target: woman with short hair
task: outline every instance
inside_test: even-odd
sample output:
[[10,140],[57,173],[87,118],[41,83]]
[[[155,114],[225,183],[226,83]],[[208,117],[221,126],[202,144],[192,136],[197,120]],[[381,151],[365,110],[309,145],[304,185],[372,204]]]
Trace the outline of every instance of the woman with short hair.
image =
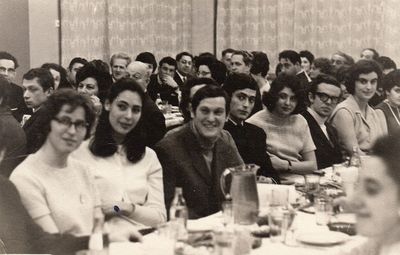
[[264,94],[263,103],[267,108],[258,112],[246,121],[263,129],[267,135],[267,152],[270,156],[273,167],[282,174],[291,173],[291,172],[302,174],[310,173],[317,168],[315,153],[315,148],[307,122],[299,113],[305,110],[305,92],[298,79],[294,76],[287,75],[282,73],[273,81],[270,91]]

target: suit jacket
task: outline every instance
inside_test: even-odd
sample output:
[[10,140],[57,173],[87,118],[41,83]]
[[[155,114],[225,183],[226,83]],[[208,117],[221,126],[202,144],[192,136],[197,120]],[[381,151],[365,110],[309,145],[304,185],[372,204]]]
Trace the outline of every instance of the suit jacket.
[[158,75],[154,74],[150,76],[150,82],[147,88],[147,92],[152,100],[155,101],[157,98],[157,94],[159,94],[161,99],[164,100],[168,101],[168,103],[175,106],[179,106],[179,102],[178,95],[177,91],[173,88],[167,85],[163,85],[159,83],[158,79]]
[[25,123],[23,126],[23,129],[25,132],[27,144],[27,148],[26,149],[28,154],[31,154],[36,152],[43,144],[47,137],[45,137],[41,131],[43,128],[43,123],[42,118],[45,117],[42,112],[43,112],[42,108],[40,108],[35,112],[31,115],[31,116]]
[[327,129],[330,141],[328,139],[320,127],[320,126],[313,116],[307,111],[304,111],[302,114],[308,123],[310,130],[312,138],[316,147],[315,155],[316,155],[318,169],[321,169],[332,166],[334,164],[343,162],[341,153],[337,144],[338,144],[333,134],[329,125],[327,125]]
[[144,128],[146,136],[146,146],[153,148],[155,144],[163,138],[166,132],[165,118],[160,110],[152,100],[146,92],[145,94],[145,99],[143,103],[142,110],[142,124]]
[[306,91],[307,93],[310,86],[310,83],[304,71],[303,71],[299,73],[295,76],[299,79],[301,85],[302,85],[305,90],[306,88]]
[[182,187],[184,197],[188,207],[190,219],[194,219],[207,216],[220,211],[222,202],[224,198],[220,186],[220,177],[225,168],[241,165],[243,162],[231,137],[228,132],[223,130],[221,136],[214,145],[212,166],[210,171],[202,154],[202,149],[195,135],[190,127],[191,123],[188,123],[180,130],[166,137],[156,145],[155,150],[163,168],[164,192],[166,207],[169,211],[174,195],[175,187]]
[[7,98],[8,96],[7,104],[9,107],[11,111],[13,116],[17,119],[18,122],[21,122],[22,118],[24,114],[32,114],[32,110],[28,109],[23,98],[23,92],[24,94],[22,87],[19,86],[13,83],[10,83],[7,87]]
[[0,138],[1,144],[0,148],[4,148],[5,152],[4,159],[0,161],[0,174],[6,177],[9,177],[11,173],[18,164],[25,158],[26,150],[26,139],[25,134],[19,123],[17,121],[12,115],[8,107],[4,107],[0,106]]
[[20,254],[35,253],[68,254],[73,254],[79,250],[87,249],[88,245],[89,237],[74,237],[70,235],[50,234],[43,231],[32,219],[23,205],[17,190],[13,184],[7,179],[0,176],[0,221],[1,225],[0,232],[0,238],[4,244],[7,253],[18,253]]
[[234,140],[240,154],[243,160],[247,164],[252,163],[258,165],[260,168],[256,174],[274,178],[279,183],[279,176],[276,171],[273,167],[269,156],[266,149],[266,140],[267,138],[264,130],[252,124],[245,122],[244,121],[243,126],[237,125],[229,119],[225,124],[224,129],[230,133]]
[[[182,88],[183,87],[185,82],[183,81],[177,72],[175,72],[174,79],[175,81],[178,85],[181,90]],[[186,82],[188,79],[192,79],[194,77],[190,75],[187,75],[186,78]]]

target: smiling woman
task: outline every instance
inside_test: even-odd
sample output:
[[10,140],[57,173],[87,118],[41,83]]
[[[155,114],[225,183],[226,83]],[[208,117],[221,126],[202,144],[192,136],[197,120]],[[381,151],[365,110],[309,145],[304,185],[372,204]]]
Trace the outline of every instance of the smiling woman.
[[140,85],[132,79],[124,78],[117,81],[111,89],[110,93],[106,99],[104,110],[100,116],[94,137],[89,142],[84,142],[78,150],[73,153],[73,157],[83,162],[87,162],[94,167],[97,186],[100,194],[103,211],[109,216],[118,216],[114,208],[119,207],[118,213],[124,215],[141,224],[154,226],[167,220],[164,202],[162,175],[162,169],[155,152],[151,149],[145,146],[145,139],[141,122],[144,93]]
[[70,158],[70,153],[78,148],[82,141],[89,136],[89,132],[94,120],[94,115],[92,105],[87,98],[72,90],[67,89],[58,91],[49,97],[42,107],[43,117],[39,119],[42,135],[46,138],[39,150],[34,154],[29,155],[14,171],[10,178],[17,188],[21,196],[22,201],[32,218],[46,231],[52,233],[66,233],[76,235],[87,235],[91,233],[93,225],[93,216],[99,203],[93,183],[94,179],[86,165]]
[[376,111],[369,106],[368,103],[375,93],[382,76],[382,72],[379,66],[375,61],[369,60],[360,60],[350,69],[347,89],[350,94],[347,99],[337,105],[329,121],[335,130],[344,156],[351,156],[354,147],[359,148],[362,154],[368,154],[374,141],[381,136],[387,134],[387,127],[385,117],[381,111]]

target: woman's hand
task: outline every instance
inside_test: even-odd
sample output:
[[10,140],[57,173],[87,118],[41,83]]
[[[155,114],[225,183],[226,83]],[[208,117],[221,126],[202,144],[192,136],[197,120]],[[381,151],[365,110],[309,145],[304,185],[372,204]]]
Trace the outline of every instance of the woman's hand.
[[102,205],[102,210],[105,215],[110,216],[115,216],[116,214],[120,214],[126,216],[128,216],[132,214],[135,210],[135,205],[131,203],[128,203],[120,201],[115,201],[117,202]]
[[272,156],[270,157],[272,165],[277,171],[287,171],[289,167],[289,164],[287,160],[280,159],[280,158],[276,156]]
[[118,242],[137,241],[142,242],[143,240],[143,236],[139,233],[137,228],[134,226],[121,220],[117,220],[112,222],[112,223],[108,225],[109,231],[109,236],[110,242]]

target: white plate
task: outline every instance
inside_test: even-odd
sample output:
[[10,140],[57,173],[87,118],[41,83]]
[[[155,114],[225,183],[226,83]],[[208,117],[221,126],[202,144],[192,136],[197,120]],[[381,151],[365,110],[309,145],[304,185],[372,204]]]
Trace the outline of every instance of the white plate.
[[302,233],[298,235],[297,240],[303,243],[307,244],[324,246],[331,245],[339,244],[344,242],[348,240],[349,236],[346,234],[339,232],[331,231],[327,231],[325,232],[318,232],[306,233]]

